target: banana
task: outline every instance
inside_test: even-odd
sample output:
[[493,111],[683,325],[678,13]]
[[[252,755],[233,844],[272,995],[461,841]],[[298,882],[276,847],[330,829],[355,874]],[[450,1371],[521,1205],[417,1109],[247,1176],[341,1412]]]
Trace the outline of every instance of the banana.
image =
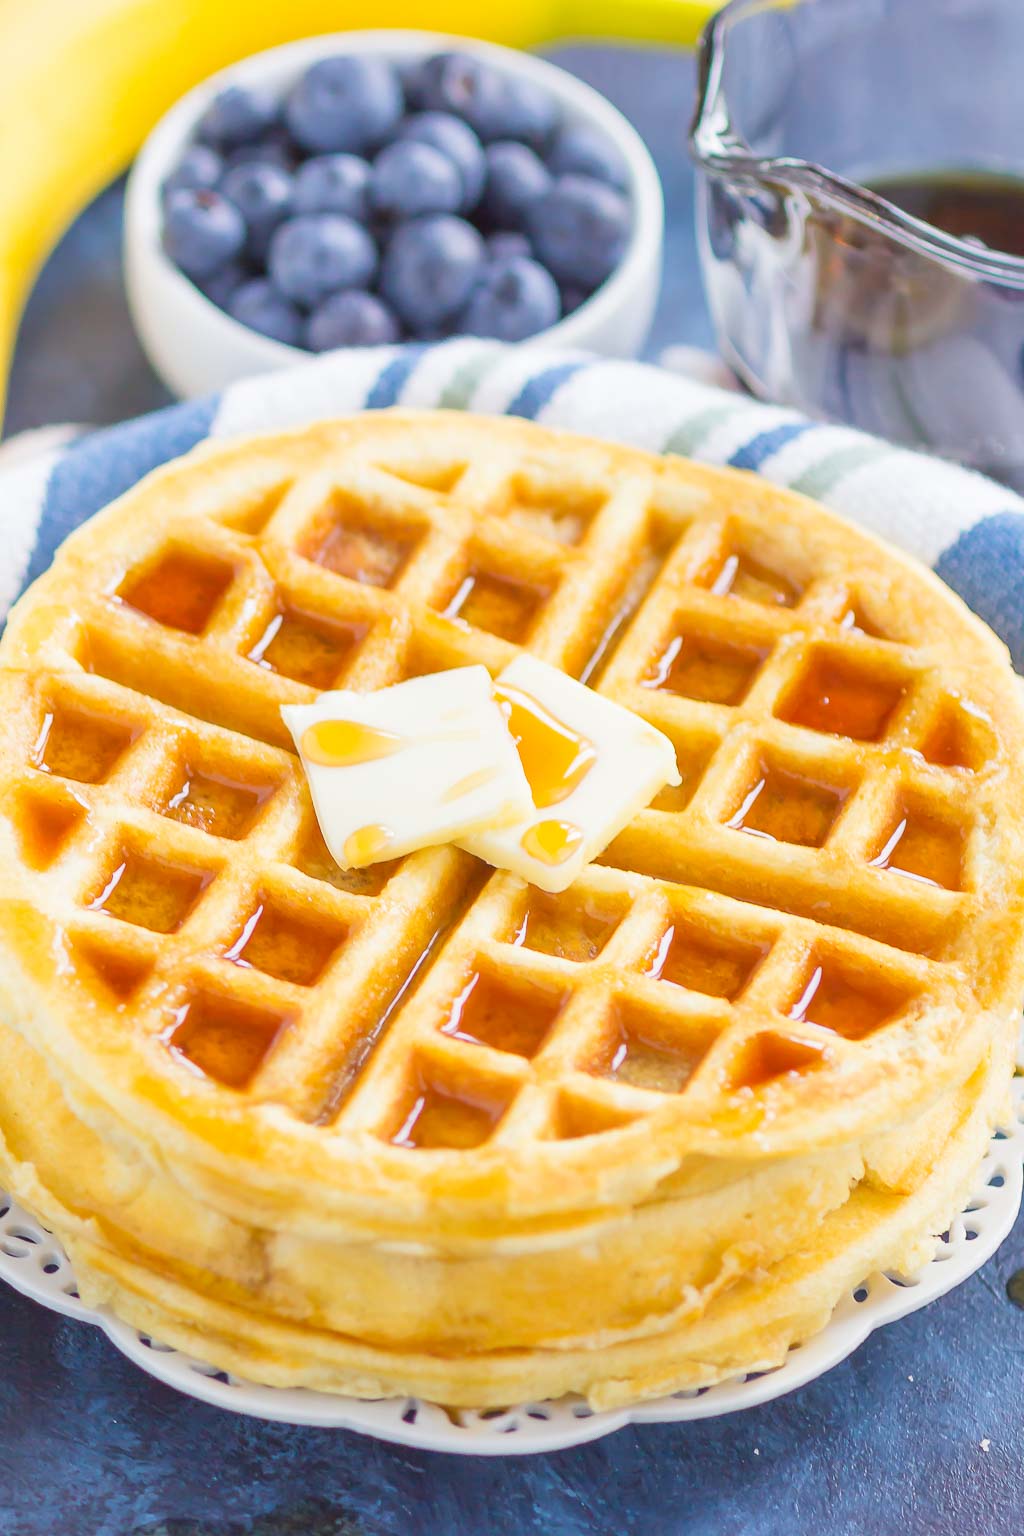
[[[184,91],[214,71],[246,55],[296,38],[360,25],[367,12],[350,0],[165,0],[0,0],[0,417],[11,352],[21,311],[40,264],[68,223],[92,197],[125,168],[153,123]],[[481,34],[510,46],[531,47],[562,37],[604,35],[689,44],[714,7],[713,0],[519,0],[481,10],[469,0],[388,0],[373,24],[425,28],[469,36]]]

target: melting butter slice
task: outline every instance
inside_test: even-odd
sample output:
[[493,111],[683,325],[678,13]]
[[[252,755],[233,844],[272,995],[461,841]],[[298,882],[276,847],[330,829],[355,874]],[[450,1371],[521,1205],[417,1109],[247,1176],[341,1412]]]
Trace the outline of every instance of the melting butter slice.
[[331,855],[342,868],[360,867],[519,820],[531,814],[533,802],[526,776],[484,666],[470,666],[411,680],[370,694],[339,690],[321,694],[313,704],[282,706],[282,716],[292,734],[307,775],[320,827]]
[[531,809],[513,823],[478,830],[458,840],[463,848],[496,866],[512,871],[544,890],[555,894],[567,888],[581,871],[666,784],[680,784],[674,748],[666,736],[641,718],[535,658],[522,653],[499,675],[494,691],[516,745],[531,792]]

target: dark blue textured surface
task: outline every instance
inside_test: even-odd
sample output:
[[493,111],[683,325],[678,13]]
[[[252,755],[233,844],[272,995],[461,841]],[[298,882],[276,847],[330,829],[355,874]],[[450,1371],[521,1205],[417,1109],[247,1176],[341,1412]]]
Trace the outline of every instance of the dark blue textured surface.
[[[467,1536],[999,1536],[1024,1533],[1024,1312],[1008,1303],[1004,1281],[1024,1260],[1024,1224],[995,1259],[954,1295],[878,1334],[828,1377],[775,1404],[725,1420],[628,1430],[595,1445],[540,1458],[476,1462],[391,1448],[347,1433],[295,1429],[243,1420],[180,1397],[141,1374],[93,1329],[55,1317],[0,1286],[0,1536]],[[114,189],[81,220],[43,274],[25,324],[13,381],[9,427],[62,419],[113,421],[165,402],[131,335],[120,287],[116,239],[121,193]],[[682,151],[693,81],[692,61],[680,55],[579,49],[559,55],[624,107],[652,144],[664,180],[669,218],[665,280],[651,352],[673,341],[707,345],[711,337],[692,254],[691,176]]]

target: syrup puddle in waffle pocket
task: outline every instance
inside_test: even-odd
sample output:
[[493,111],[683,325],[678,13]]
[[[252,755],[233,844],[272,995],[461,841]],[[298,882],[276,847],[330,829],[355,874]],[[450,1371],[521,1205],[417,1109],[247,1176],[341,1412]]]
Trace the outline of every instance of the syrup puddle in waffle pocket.
[[344,868],[360,867],[423,847],[452,842],[554,894],[565,889],[582,869],[663,786],[680,783],[672,743],[653,726],[546,664],[524,654],[511,663],[493,685],[484,667],[472,666],[419,678],[370,694],[328,691],[312,705],[281,707],[305,767],[323,837],[335,861]]

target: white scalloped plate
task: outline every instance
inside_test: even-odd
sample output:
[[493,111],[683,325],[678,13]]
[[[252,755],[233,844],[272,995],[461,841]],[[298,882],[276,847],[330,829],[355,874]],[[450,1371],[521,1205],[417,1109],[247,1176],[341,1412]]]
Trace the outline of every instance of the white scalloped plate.
[[152,1376],[190,1396],[243,1414],[295,1424],[349,1429],[397,1443],[450,1453],[500,1455],[550,1451],[594,1440],[631,1423],[672,1422],[716,1416],[759,1405],[806,1384],[846,1358],[875,1329],[915,1311],[961,1284],[994,1253],[1016,1221],[1021,1202],[1024,1164],[1024,1078],[1014,1082],[1015,1116],[1006,1128],[995,1133],[979,1175],[976,1192],[940,1242],[933,1260],[912,1280],[876,1272],[842,1299],[825,1330],[791,1351],[782,1365],[768,1372],[737,1376],[711,1387],[683,1392],[615,1411],[594,1412],[579,1400],[569,1398],[497,1410],[449,1412],[415,1399],[358,1400],[309,1390],[271,1388],[242,1381],[139,1333],[103,1308],[89,1308],[80,1300],[70,1262],[50,1233],[16,1204],[0,1195],[0,1277],[24,1294],[54,1310],[101,1327],[117,1348]]

